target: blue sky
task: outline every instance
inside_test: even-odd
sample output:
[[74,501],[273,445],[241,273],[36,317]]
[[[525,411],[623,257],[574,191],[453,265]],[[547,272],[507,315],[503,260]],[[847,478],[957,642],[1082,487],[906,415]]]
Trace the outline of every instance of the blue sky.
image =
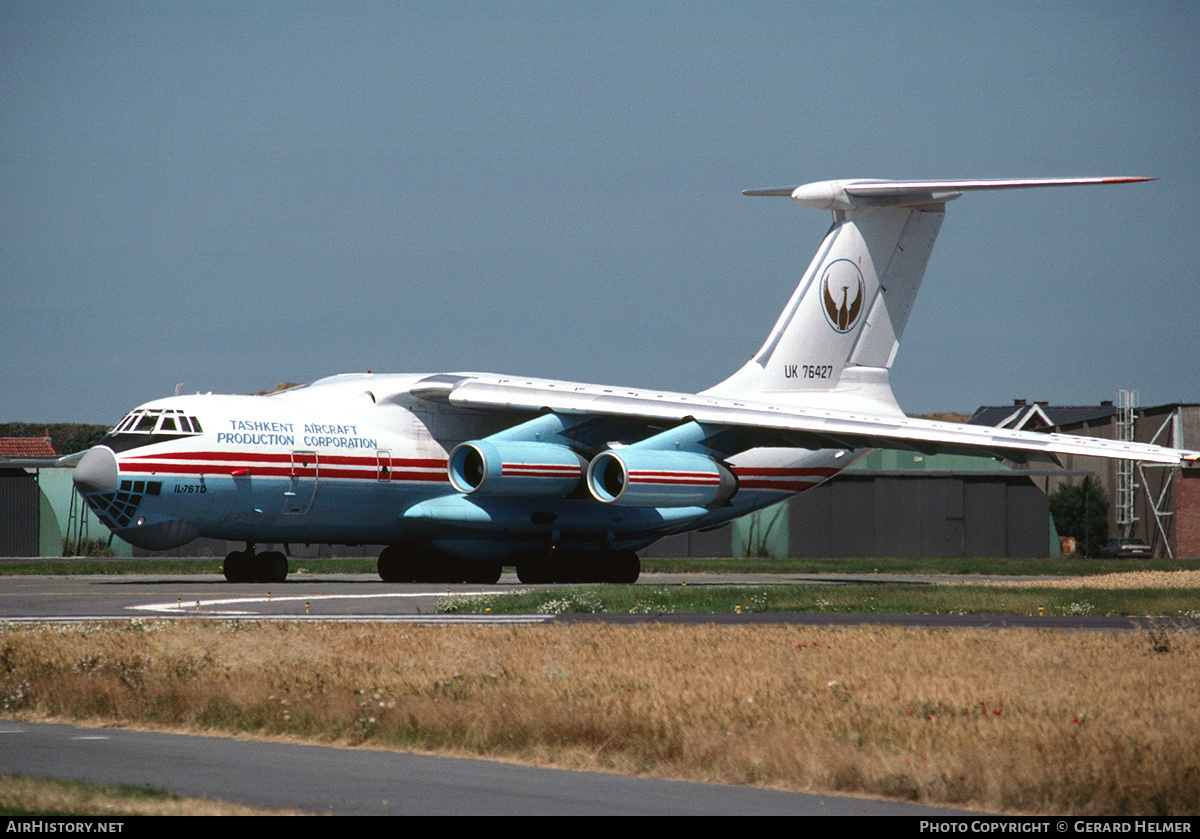
[[757,350],[828,226],[830,216],[775,199],[741,197],[741,189],[846,177],[1158,176],[1149,185],[971,194],[951,204],[893,372],[894,391],[907,411],[963,410],[1023,397],[1084,405],[1136,388],[1143,404],[1200,400],[1200,198],[1199,6],[1191,2],[608,4],[512,3],[0,3],[0,420],[114,422],[131,406],[175,392],[249,392],[341,372],[490,371],[692,391],[722,380]]

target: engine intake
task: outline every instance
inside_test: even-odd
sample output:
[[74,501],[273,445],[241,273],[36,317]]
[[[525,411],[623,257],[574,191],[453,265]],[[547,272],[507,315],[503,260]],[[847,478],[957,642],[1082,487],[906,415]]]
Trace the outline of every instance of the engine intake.
[[707,456],[693,452],[638,450],[630,449],[603,452],[592,460],[587,473],[587,482],[590,493],[599,501],[620,506],[653,507],[722,506],[738,491],[738,480],[727,467]]
[[476,440],[459,444],[451,453],[448,463],[449,479],[454,488],[463,493],[490,496],[565,497],[578,489],[587,461],[567,446],[548,443]]

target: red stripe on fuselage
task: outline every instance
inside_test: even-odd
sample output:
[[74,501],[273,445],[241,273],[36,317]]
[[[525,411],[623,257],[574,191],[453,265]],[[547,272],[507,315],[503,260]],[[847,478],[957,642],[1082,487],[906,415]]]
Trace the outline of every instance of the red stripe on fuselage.
[[[273,453],[232,451],[186,451],[148,454],[126,458],[125,461],[158,460],[187,460],[228,462],[237,461],[291,463],[293,456],[291,452]],[[378,456],[357,456],[316,453],[317,459],[322,464],[353,465],[372,465],[379,462]],[[447,460],[434,458],[411,458],[389,457],[390,463],[416,467],[445,468]],[[303,450],[306,455],[313,450]]]
[[297,463],[293,466],[293,454],[232,451],[188,451],[149,454],[120,459],[120,471],[132,473],[158,473],[192,475],[227,474],[236,469],[248,469],[251,476],[378,480],[380,467],[387,467],[390,481],[417,481],[432,482],[447,481],[446,461],[434,458],[402,458],[316,454],[315,464]]

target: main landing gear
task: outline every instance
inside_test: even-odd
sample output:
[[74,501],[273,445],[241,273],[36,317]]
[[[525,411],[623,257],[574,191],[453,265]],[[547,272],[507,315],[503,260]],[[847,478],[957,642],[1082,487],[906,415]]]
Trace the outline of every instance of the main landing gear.
[[595,583],[634,584],[640,576],[640,560],[635,551],[629,549],[615,550],[560,549],[550,550],[527,550],[518,556],[516,566],[518,578],[524,584],[557,583]]
[[226,556],[223,567],[225,578],[230,582],[282,583],[286,578],[288,573],[288,559],[282,552],[274,551],[261,554],[255,553],[253,544],[248,544],[246,550],[231,552]]
[[393,546],[386,547],[381,553],[377,566],[379,575],[384,582],[416,582],[494,584],[499,580],[502,571],[502,564],[498,562],[479,562],[461,559],[444,554],[428,546]]
[[[544,549],[525,550],[516,556],[517,575],[522,583],[597,583],[634,584],[640,576],[640,560],[634,550]],[[495,584],[503,571],[501,562],[479,562],[455,558],[427,545],[392,545],[382,550],[378,562],[378,573],[384,582],[458,583]]]

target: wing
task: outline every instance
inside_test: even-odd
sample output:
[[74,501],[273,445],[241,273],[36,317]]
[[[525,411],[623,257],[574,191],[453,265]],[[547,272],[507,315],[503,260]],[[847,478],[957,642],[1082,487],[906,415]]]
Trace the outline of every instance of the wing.
[[750,445],[785,445],[813,449],[900,448],[928,454],[953,453],[997,457],[1018,462],[1041,460],[1057,462],[1060,455],[1078,455],[1166,464],[1200,460],[1200,452],[1073,435],[1031,432],[909,418],[901,414],[885,416],[830,410],[783,406],[702,395],[639,390],[551,380],[484,375],[447,376],[411,391],[421,398],[469,408],[582,417],[610,417],[661,428],[692,421],[713,429],[736,429],[753,432],[740,438]]

